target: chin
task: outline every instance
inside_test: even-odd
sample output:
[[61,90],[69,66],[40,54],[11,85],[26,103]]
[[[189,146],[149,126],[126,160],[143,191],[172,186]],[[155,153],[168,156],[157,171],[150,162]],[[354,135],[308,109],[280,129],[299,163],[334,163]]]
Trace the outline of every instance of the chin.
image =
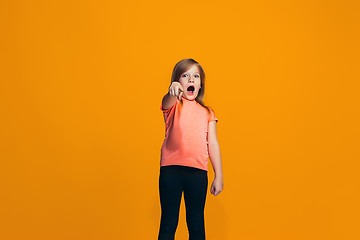
[[189,100],[195,100],[197,96],[197,95],[193,96],[187,96],[185,97]]

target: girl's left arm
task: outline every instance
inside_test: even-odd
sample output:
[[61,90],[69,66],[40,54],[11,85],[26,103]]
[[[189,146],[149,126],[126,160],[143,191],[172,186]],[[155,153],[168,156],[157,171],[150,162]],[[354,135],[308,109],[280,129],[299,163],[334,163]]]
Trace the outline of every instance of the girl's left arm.
[[208,138],[209,156],[214,170],[215,176],[214,182],[213,183],[211,187],[211,193],[215,195],[215,196],[221,192],[223,188],[223,179],[222,166],[222,162],[219,143],[218,144],[216,125],[216,121],[212,121],[209,123]]

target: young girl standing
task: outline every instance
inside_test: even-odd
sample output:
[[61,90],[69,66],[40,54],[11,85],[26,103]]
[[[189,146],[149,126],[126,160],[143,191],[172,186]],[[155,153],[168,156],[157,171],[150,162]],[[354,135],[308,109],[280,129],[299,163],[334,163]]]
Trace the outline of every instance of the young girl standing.
[[210,159],[215,173],[215,177],[210,189],[211,194],[217,196],[223,189],[223,181],[221,157],[219,144],[217,139],[216,124],[218,120],[210,107],[205,106],[203,102],[205,90],[205,74],[199,63],[192,59],[183,59],[176,64],[173,70],[171,82],[168,93],[162,98],[161,109],[164,115],[165,125],[165,138],[161,150],[159,184],[159,188],[161,208],[161,219],[158,240],[174,240],[175,233],[177,229],[182,192],[184,192],[184,197],[186,209],[186,219],[189,236],[189,240],[205,240],[204,210],[207,192],[208,182],[208,178],[207,174],[208,168],[208,156]]

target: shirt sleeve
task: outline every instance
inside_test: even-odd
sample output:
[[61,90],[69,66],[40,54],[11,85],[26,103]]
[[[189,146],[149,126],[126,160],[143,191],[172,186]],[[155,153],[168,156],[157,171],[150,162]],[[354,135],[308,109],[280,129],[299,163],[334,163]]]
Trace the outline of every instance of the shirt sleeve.
[[210,111],[210,117],[209,122],[214,121],[218,122],[218,121],[217,117],[216,117],[214,112],[212,108],[209,107]]
[[164,109],[163,105],[162,104],[161,102],[160,110],[165,113],[172,111],[170,110],[174,108],[177,103],[177,101],[173,104],[174,105],[167,109]]
[[163,113],[165,124],[165,138],[168,130],[173,121],[176,108],[177,102],[177,101],[168,109],[164,109],[163,105],[161,103],[160,109]]

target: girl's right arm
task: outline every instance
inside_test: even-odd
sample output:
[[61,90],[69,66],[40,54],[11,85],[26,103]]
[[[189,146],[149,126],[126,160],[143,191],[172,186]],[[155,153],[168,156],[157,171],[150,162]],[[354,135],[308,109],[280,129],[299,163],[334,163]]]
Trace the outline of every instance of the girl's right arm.
[[178,82],[172,82],[171,86],[169,88],[169,92],[164,96],[162,100],[162,104],[164,109],[168,109],[173,106],[177,99],[180,100],[182,96],[183,92],[183,89],[180,83]]

